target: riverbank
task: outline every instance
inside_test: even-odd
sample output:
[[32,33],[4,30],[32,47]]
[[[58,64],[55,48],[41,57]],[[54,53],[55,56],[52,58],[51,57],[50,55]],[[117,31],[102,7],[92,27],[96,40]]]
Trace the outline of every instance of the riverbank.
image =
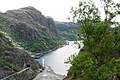
[[[73,43],[75,42],[74,41],[70,41],[69,44],[70,45],[67,45],[59,47],[59,50],[57,47],[57,50],[53,50],[51,53],[51,50],[49,55],[49,53],[45,53],[44,56],[43,56],[39,59],[35,59],[41,63],[44,62],[43,64],[44,64],[51,66],[45,69],[47,70],[43,71],[45,70],[41,71],[42,70],[38,71],[42,73],[37,74],[39,75],[33,80],[62,80],[64,79],[67,74],[67,70],[69,69],[70,65],[68,64],[64,64],[64,63],[70,55],[72,55],[78,53],[80,49],[78,49],[78,45]],[[64,75],[65,75],[65,76],[61,76]],[[48,69],[49,68],[51,69]]]
[[36,76],[33,80],[63,80],[66,76],[54,73],[54,72],[50,67],[45,65],[45,69]]
[[47,51],[41,52],[40,53],[36,53],[33,55],[30,56],[33,57],[36,59],[38,59],[46,54],[47,54],[55,50],[57,50],[57,49],[62,47],[66,45],[61,45],[59,46],[54,48]]
[[80,49],[79,47],[78,49],[78,44],[74,44],[75,41],[69,41],[69,45],[65,45],[65,46],[58,48],[58,49],[46,54],[38,59],[35,59],[42,64],[43,64],[43,62],[47,65],[51,67],[54,71],[54,72],[58,74],[65,75],[66,77],[67,73],[68,68],[69,70],[70,65],[68,64],[63,63],[70,57],[68,56],[70,56],[74,54],[78,55],[77,54],[79,53]]

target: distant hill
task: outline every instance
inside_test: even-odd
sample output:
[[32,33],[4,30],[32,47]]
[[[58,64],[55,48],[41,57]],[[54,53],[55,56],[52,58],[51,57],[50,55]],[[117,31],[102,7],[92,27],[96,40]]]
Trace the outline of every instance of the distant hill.
[[60,38],[62,38],[66,40],[76,40],[77,38],[77,34],[73,32],[75,32],[75,30],[79,30],[80,28],[80,26],[72,22],[60,22],[56,21],[55,24],[58,30],[58,34]]

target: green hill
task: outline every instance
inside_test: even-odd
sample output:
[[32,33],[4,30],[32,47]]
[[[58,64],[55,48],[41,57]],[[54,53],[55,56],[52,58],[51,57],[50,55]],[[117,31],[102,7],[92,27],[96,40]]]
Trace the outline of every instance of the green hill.
[[58,34],[60,38],[67,40],[77,40],[77,36],[75,32],[77,32],[75,31],[81,29],[79,28],[81,27],[76,24],[72,22],[58,22],[56,21],[55,23],[58,30]]

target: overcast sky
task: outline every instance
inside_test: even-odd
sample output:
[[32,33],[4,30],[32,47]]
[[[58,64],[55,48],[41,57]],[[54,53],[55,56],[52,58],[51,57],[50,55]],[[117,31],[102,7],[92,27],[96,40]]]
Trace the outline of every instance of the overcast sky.
[[67,21],[66,17],[67,19],[70,15],[70,7],[73,6],[77,6],[79,2],[79,0],[1,0],[0,3],[0,11],[3,12],[4,12],[8,10],[16,9],[29,6],[35,7],[37,9],[42,12],[43,15],[52,17],[54,20],[59,21]]
[[[69,21],[65,18],[68,18],[70,15],[70,7],[73,6],[78,6],[79,2],[79,0],[1,0],[0,3],[0,11],[3,12],[7,11],[8,10],[16,9],[29,6],[35,7],[37,9],[42,12],[43,15],[52,17],[55,21]],[[99,0],[93,0],[97,2]],[[120,0],[115,0],[118,1],[120,2]],[[99,3],[98,4],[99,6]]]

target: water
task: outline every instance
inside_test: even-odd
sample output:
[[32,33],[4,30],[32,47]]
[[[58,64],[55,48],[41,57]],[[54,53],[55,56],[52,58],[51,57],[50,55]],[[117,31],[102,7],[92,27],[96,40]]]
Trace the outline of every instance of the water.
[[[73,41],[69,41],[69,45],[67,45],[58,49],[43,56],[42,58],[38,59],[38,61],[41,61],[41,59],[44,59],[46,65],[50,66],[54,71],[55,73],[63,75],[67,75],[67,70],[69,69],[70,65],[71,64],[64,64],[64,63],[70,55],[75,54],[76,53],[77,55],[80,49],[78,49],[78,45],[73,43],[75,42]],[[82,43],[81,44],[83,47]]]

